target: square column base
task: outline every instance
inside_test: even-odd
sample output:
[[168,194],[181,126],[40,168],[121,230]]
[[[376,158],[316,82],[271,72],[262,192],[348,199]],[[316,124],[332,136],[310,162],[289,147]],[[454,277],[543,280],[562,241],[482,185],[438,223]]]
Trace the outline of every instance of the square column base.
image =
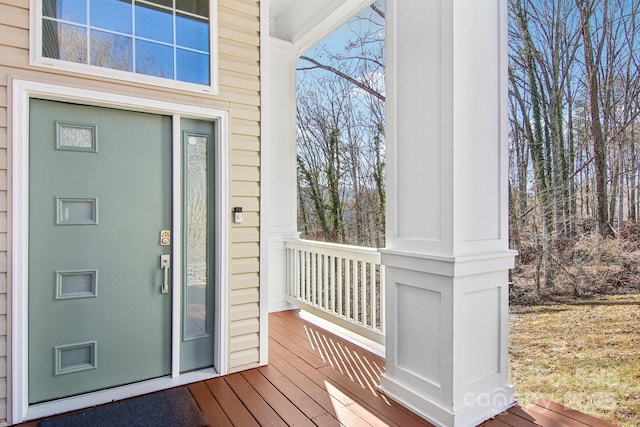
[[411,389],[409,385],[398,382],[387,374],[383,374],[379,388],[386,395],[436,426],[445,426],[456,427],[475,426],[507,410],[515,404],[514,389],[509,385],[489,393],[485,393],[477,396],[470,395],[464,402],[464,406],[455,410],[441,406],[419,392]]
[[457,257],[432,256],[400,251],[382,250],[382,262],[386,267],[386,371],[382,378],[380,388],[393,399],[434,424],[449,427],[474,426],[504,411],[515,403],[513,388],[508,383],[508,271],[513,265],[515,253],[510,251],[473,256]]

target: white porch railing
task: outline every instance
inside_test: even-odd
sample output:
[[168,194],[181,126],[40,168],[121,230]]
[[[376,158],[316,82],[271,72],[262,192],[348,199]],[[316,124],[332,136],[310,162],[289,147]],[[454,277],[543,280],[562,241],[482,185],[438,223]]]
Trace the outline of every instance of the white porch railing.
[[377,249],[304,240],[288,240],[286,244],[287,256],[287,301],[313,314],[381,344],[384,344],[384,267],[380,263],[380,255]]

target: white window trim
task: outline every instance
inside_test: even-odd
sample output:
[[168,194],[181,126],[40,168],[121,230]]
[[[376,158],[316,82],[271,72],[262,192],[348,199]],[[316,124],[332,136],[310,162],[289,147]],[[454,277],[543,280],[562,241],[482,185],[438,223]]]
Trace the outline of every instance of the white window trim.
[[207,86],[170,79],[101,67],[87,64],[76,63],[57,59],[42,57],[42,0],[30,0],[30,64],[34,66],[112,79],[161,87],[213,95],[219,95],[218,48],[218,0],[209,0],[210,8],[210,74],[211,84]]
[[[14,424],[54,414],[83,408],[173,387],[222,375],[228,374],[229,278],[229,146],[230,138],[229,115],[227,111],[192,106],[24,80],[13,80],[10,84],[12,91],[12,174],[13,178],[12,199],[11,323],[10,337],[11,349],[11,364],[10,423]],[[180,302],[180,286],[173,286],[172,331],[172,369],[171,376],[37,405],[28,406],[28,260],[29,120],[29,100],[34,97],[45,99],[145,112],[172,116],[174,125],[173,144],[173,165],[181,165],[180,132],[175,130],[182,117],[215,121],[215,166],[216,170],[215,195],[216,216],[215,231],[215,306],[214,368],[181,375],[179,369],[181,327]],[[173,211],[174,243],[173,251],[174,267],[180,267],[182,260],[180,243],[181,217],[181,181],[182,166],[173,168],[172,184],[173,188]],[[181,268],[172,268],[172,283],[181,283]]]

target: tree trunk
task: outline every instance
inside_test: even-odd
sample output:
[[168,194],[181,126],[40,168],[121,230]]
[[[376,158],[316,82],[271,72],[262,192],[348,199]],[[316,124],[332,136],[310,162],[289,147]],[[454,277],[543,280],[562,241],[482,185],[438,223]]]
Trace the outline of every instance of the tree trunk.
[[638,166],[638,160],[635,142],[635,125],[632,125],[631,129],[630,146],[630,161],[633,166],[629,174],[629,182],[628,186],[630,195],[629,200],[629,208],[628,219],[635,222],[638,221],[637,209],[636,205],[637,201],[638,187],[638,179],[640,179],[640,169]]
[[545,157],[545,148],[549,140],[544,133],[542,123],[542,105],[536,73],[536,68],[533,56],[533,45],[529,31],[527,17],[522,7],[520,0],[516,1],[518,23],[521,30],[524,46],[524,55],[529,84],[533,116],[533,138],[530,142],[531,157],[535,176],[537,194],[542,215],[543,229],[543,239],[544,287],[551,287],[553,283],[553,272],[551,258],[553,227],[553,205],[551,195],[552,190],[548,181],[548,173],[549,159]]
[[589,94],[591,122],[591,132],[593,139],[595,162],[595,173],[597,204],[596,216],[598,225],[598,231],[603,238],[611,235],[611,229],[608,216],[607,175],[606,143],[600,118],[599,91],[599,84],[591,36],[590,18],[592,14],[589,3],[584,0],[576,0],[576,4],[580,12],[582,25],[581,32],[583,37],[584,57],[587,76],[587,89]]

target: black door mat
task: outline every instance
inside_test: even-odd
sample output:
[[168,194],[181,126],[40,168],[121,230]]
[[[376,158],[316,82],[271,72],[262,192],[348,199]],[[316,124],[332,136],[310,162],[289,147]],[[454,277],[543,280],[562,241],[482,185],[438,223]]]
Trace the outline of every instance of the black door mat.
[[208,425],[190,392],[184,386],[174,389],[95,408],[41,421],[38,426],[42,427],[138,427],[204,427]]

